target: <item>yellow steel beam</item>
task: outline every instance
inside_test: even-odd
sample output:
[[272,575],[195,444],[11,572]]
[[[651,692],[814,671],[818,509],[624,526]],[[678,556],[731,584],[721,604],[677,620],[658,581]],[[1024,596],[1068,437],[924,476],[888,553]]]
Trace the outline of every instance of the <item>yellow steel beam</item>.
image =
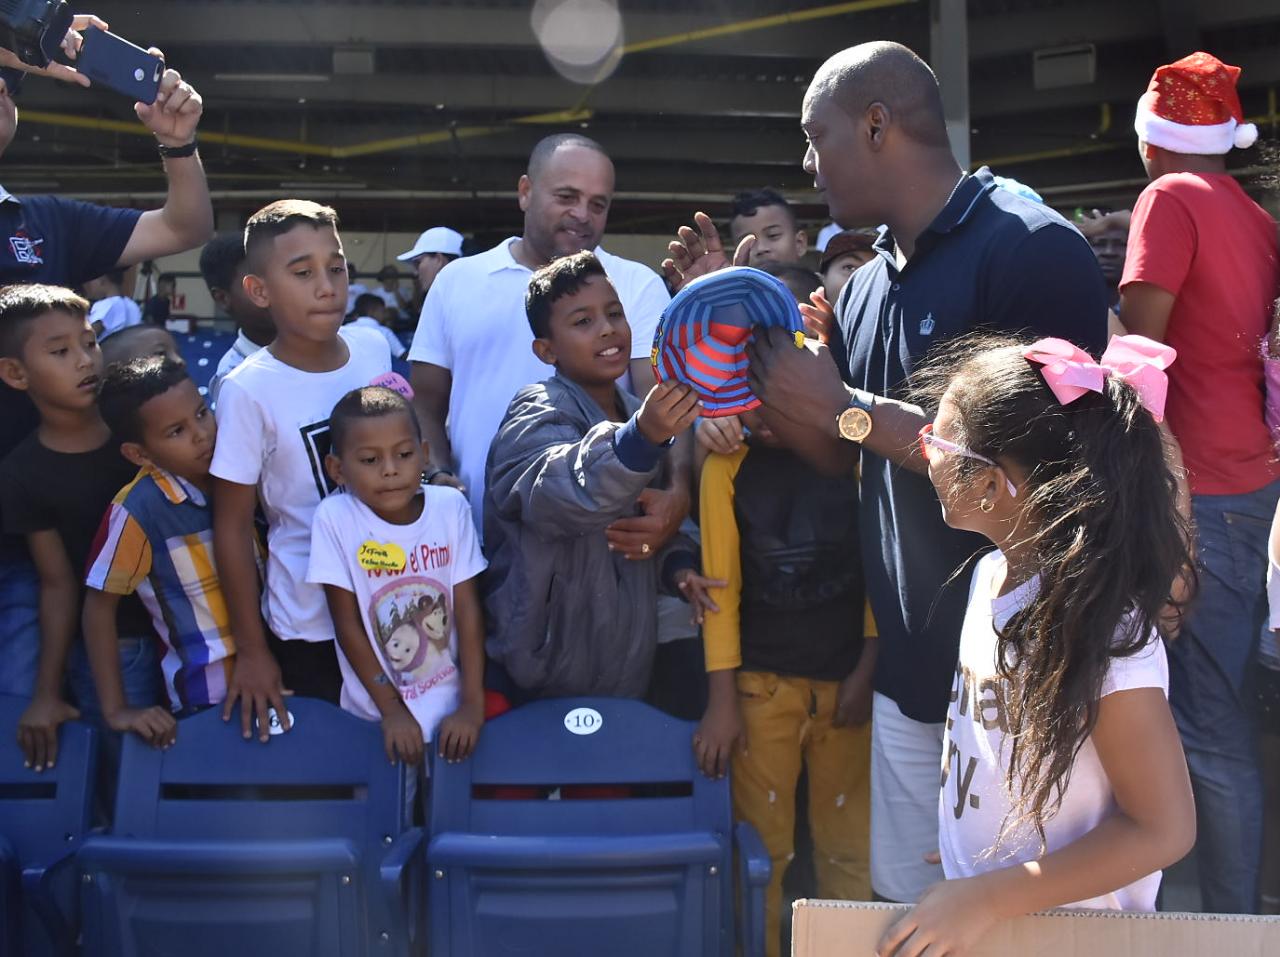
[[[593,113],[584,107],[591,93],[590,88],[572,109],[518,117],[505,124],[461,127],[343,146],[331,146],[306,142],[201,131],[201,141],[264,151],[321,156],[336,159],[373,155],[446,142],[454,138],[475,138],[508,131],[510,124],[564,124],[589,120]],[[623,54],[645,52],[703,40],[915,2],[917,0],[855,0],[716,26],[638,42],[623,47]],[[138,123],[38,111],[22,111],[26,122],[145,136],[151,135]]]
[[854,1],[827,5],[730,23],[637,42],[623,46],[623,54],[647,52],[668,47],[798,23],[912,3],[917,0],[852,0]]

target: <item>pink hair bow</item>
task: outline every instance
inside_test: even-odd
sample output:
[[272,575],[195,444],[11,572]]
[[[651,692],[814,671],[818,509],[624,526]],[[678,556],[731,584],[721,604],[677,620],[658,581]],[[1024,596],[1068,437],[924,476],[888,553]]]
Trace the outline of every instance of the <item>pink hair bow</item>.
[[1025,358],[1042,366],[1044,379],[1059,402],[1066,406],[1088,392],[1102,393],[1106,377],[1113,375],[1122,378],[1135,389],[1142,404],[1158,422],[1163,420],[1168,384],[1165,371],[1177,357],[1176,349],[1139,335],[1113,336],[1099,363],[1095,361],[1088,353],[1065,340],[1054,338],[1040,339],[1023,352]]

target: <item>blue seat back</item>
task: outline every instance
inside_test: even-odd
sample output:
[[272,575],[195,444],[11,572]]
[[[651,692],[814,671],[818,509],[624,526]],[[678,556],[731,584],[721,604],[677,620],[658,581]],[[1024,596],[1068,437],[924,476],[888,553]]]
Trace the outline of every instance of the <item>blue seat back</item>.
[[379,724],[354,717],[320,700],[290,697],[287,706],[295,724],[289,732],[272,735],[267,744],[242,738],[238,707],[232,722],[223,722],[220,708],[210,709],[180,722],[177,745],[166,751],[151,748],[132,734],[125,739],[113,832],[114,836],[166,840],[223,840],[345,838],[360,846],[381,846],[386,835],[394,837],[405,824],[402,798],[404,771],[387,763]]
[[86,874],[85,933],[87,956],[181,952],[188,957],[231,954],[242,957],[293,952],[326,955],[375,953],[406,953],[409,945],[403,915],[382,874],[388,853],[408,827],[404,768],[386,761],[379,724],[362,720],[321,701],[295,697],[287,700],[294,727],[263,742],[242,738],[238,709],[232,722],[224,722],[217,707],[180,722],[177,744],[167,751],[155,750],[133,735],[126,738],[112,835],[89,840],[81,855]]
[[[434,761],[430,805],[430,929],[433,949],[440,952],[515,953],[523,940],[537,952],[633,954],[728,954],[732,952],[732,819],[727,781],[708,779],[698,771],[690,748],[693,726],[633,700],[587,698],[539,701],[514,710],[485,725],[473,757],[455,765]],[[561,800],[545,799],[550,789],[559,789]]]
[[179,352],[187,364],[189,373],[204,395],[221,359],[235,341],[235,334],[227,332],[198,331],[193,333],[174,333],[174,338],[177,343]]
[[[20,934],[23,955],[39,955],[57,952],[57,945],[46,921],[37,917],[37,904],[47,915],[49,904],[67,921],[67,929],[75,926],[77,885],[70,868],[55,877],[50,869],[74,853],[89,831],[96,763],[96,736],[90,727],[79,722],[68,722],[60,728],[58,756],[54,768],[38,773],[23,766],[24,759],[13,732],[28,703],[27,699],[0,694],[0,867],[7,871],[0,883],[6,890],[0,897],[0,925],[11,938]],[[43,901],[18,893],[24,871],[33,876],[49,873],[50,880],[39,888]],[[15,906],[19,913],[8,912]]]

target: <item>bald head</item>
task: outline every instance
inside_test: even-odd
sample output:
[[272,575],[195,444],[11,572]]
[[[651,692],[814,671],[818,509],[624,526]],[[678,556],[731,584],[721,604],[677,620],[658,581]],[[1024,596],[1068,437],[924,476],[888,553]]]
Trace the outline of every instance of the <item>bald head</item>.
[[544,171],[550,161],[557,151],[563,148],[579,148],[593,151],[608,160],[608,156],[603,146],[596,141],[583,135],[572,133],[557,133],[546,136],[537,143],[531,153],[528,161],[527,176],[536,181]]
[[819,99],[829,99],[851,117],[861,116],[872,103],[882,103],[888,110],[893,126],[916,143],[931,148],[950,148],[937,78],[928,65],[906,46],[888,41],[874,41],[847,48],[828,59],[819,69],[806,94],[806,106]]

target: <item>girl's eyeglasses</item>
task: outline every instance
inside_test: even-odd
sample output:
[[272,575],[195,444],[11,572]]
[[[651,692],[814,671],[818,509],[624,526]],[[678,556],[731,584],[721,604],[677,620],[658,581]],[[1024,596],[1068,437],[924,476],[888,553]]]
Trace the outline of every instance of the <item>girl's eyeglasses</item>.
[[939,452],[953,454],[981,462],[998,469],[1005,478],[1007,488],[1012,498],[1017,498],[1017,490],[1012,482],[995,461],[960,445],[937,436],[934,432],[933,423],[927,423],[917,432],[921,454],[927,462],[930,458],[930,448],[935,449]]

